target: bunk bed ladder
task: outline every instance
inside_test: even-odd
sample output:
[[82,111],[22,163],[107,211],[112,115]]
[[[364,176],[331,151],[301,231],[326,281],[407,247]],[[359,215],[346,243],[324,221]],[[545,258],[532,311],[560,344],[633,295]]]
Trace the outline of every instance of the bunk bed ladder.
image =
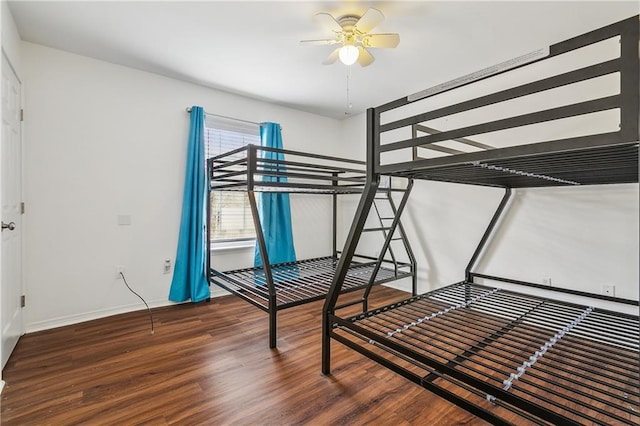
[[[385,191],[386,198],[374,198],[374,207],[382,225],[382,221],[386,219],[391,220],[395,218],[398,214],[397,208],[392,196],[392,190],[390,188]],[[399,220],[397,224],[397,229],[399,233],[400,237],[391,238],[390,242],[397,241],[401,241],[403,245],[403,248],[409,259],[412,275],[413,275],[412,296],[417,296],[417,278],[415,274],[415,258],[407,237],[401,220]],[[390,218],[381,217],[378,207],[376,203],[375,199],[382,200],[386,200],[394,216]],[[389,245],[389,252],[393,260],[396,279],[398,277],[399,267],[391,245]],[[403,189],[394,189],[393,191],[405,193],[411,189],[410,187]],[[386,240],[388,234],[384,230],[383,233]]]
[[[407,185],[404,189],[392,188],[391,185],[382,191],[377,192],[377,194],[384,194],[384,197],[374,197],[372,204],[381,224],[380,228],[366,228],[362,231],[381,231],[384,236],[384,242],[379,254],[362,298],[363,312],[368,311],[368,298],[382,264],[385,260],[385,256],[388,250],[394,264],[396,279],[398,276],[398,263],[391,247],[391,242],[395,240],[401,240],[408,256],[410,260],[410,266],[412,274],[412,294],[415,296],[417,292],[417,286],[415,266],[415,259],[400,220],[401,216],[410,194],[413,186],[413,180],[409,179]],[[382,218],[375,200],[385,200],[389,205],[393,214],[392,218]],[[397,208],[392,197],[392,192],[402,192],[403,196]],[[393,221],[387,227],[382,223],[385,219]],[[398,229],[399,237],[393,238]]]
[[[382,197],[375,197],[373,202],[373,206],[385,240],[387,239],[388,233],[384,226],[384,222],[389,220],[393,220],[395,216],[396,212],[391,193],[390,188],[387,188],[380,192],[386,196]],[[393,212],[393,217],[384,217],[381,213],[381,209],[376,201],[376,200],[380,201],[384,200],[387,201],[390,207]],[[390,244],[388,250],[392,260],[392,262],[394,265],[394,271],[397,278],[398,272],[398,263],[392,247]],[[403,239],[400,237],[398,238],[392,238],[392,241],[398,239]]]

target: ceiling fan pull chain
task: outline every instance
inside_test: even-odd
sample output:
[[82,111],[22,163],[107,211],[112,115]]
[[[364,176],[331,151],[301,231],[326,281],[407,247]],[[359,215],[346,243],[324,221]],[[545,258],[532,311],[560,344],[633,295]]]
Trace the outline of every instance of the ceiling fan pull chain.
[[350,115],[351,113],[352,105],[350,97],[350,91],[351,71],[351,66],[347,66],[346,90],[347,110],[345,111],[345,115]]

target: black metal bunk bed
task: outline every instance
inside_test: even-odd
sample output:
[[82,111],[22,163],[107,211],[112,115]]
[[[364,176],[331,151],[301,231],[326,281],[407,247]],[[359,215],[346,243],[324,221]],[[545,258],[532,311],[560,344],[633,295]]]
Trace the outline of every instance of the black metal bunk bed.
[[[472,271],[497,225],[514,188],[638,183],[639,59],[638,15],[554,45],[549,48],[367,111],[367,183],[323,309],[322,372],[330,375],[331,338],[341,343],[493,424],[640,424],[640,390],[638,301],[592,294],[581,291],[557,288],[550,289],[581,296],[607,300],[617,308],[609,310],[532,295],[536,290],[513,291],[513,286],[549,287],[503,277],[484,275]],[[340,317],[335,299],[342,287],[348,263],[360,233],[381,175],[505,188],[505,193],[466,269],[464,281],[357,315]],[[614,130],[557,138],[548,138],[517,146],[490,148],[487,143],[495,132],[564,119],[579,119],[593,113],[605,113],[616,112]],[[591,94],[589,99],[538,110],[531,98],[558,89],[599,78],[615,78],[615,94]],[[455,115],[515,100],[525,100],[534,109],[518,116],[508,110],[501,118],[470,125],[447,128],[442,118],[455,120]],[[490,80],[503,82],[515,72],[523,75],[533,67],[538,67],[529,79],[461,102],[458,98],[445,106],[433,102],[432,96],[453,91],[456,87],[492,84]],[[614,58],[576,65],[545,77],[540,70],[548,62],[604,44],[614,46]],[[415,103],[432,99],[428,109],[409,108]],[[457,141],[456,147],[444,145],[443,141]],[[400,161],[397,153],[403,150],[409,151]],[[439,152],[425,159],[427,151]]]
[[[211,267],[211,251],[207,253],[207,268],[210,282],[236,295],[269,314],[269,344],[271,348],[277,347],[276,320],[278,311],[325,298],[341,254],[337,249],[337,196],[341,194],[360,194],[364,186],[364,162],[360,161],[296,151],[250,145],[210,158],[207,163],[209,183],[209,196],[216,191],[239,191],[247,193],[256,234],[256,243],[260,249],[263,266],[224,271],[219,271]],[[327,256],[271,265],[257,206],[255,192],[322,194],[331,196],[333,212],[332,220],[333,240],[331,253]],[[376,196],[378,203],[382,203],[390,213],[383,217],[376,208],[378,225],[368,229],[380,233],[384,242],[378,255],[362,253],[350,259],[341,293],[364,290],[362,298],[350,304],[362,303],[363,311],[367,310],[369,293],[371,286],[407,278],[411,280],[413,295],[417,292],[415,261],[401,223],[395,213],[403,209],[411,189],[410,185],[400,189],[388,187],[379,189]],[[405,251],[405,259],[400,259],[390,246],[392,241],[397,241]],[[208,227],[207,246],[211,250],[210,226]],[[264,155],[268,153],[284,155]]]

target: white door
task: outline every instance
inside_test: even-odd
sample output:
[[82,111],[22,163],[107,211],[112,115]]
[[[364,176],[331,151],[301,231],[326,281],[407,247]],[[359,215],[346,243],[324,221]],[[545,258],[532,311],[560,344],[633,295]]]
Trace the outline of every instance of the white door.
[[1,323],[0,368],[4,367],[19,338],[23,333],[22,308],[21,299],[22,295],[21,256],[22,244],[21,193],[21,84],[3,53],[2,58],[2,135],[0,155],[1,159],[0,167],[1,191],[0,195],[2,209],[1,214],[2,228],[1,261],[0,265],[1,273],[0,311]]

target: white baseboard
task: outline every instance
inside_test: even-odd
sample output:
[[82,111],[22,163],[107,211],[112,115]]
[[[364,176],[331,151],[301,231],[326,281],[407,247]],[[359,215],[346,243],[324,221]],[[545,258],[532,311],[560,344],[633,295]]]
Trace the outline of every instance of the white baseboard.
[[227,291],[221,288],[212,286],[211,289],[211,298],[214,298],[228,295],[232,294]]
[[3,388],[4,390],[5,382],[4,380],[0,380],[0,393],[1,395]]
[[[88,321],[125,313],[146,309],[138,304],[127,305],[89,312],[51,319],[36,322],[25,325],[25,332],[30,333],[66,326]],[[149,307],[154,308],[168,306],[178,304],[167,300],[149,301]],[[211,298],[214,298],[229,295],[230,293],[218,287],[211,286]]]
[[[56,318],[25,324],[25,329],[26,333],[31,333],[75,324],[120,314],[142,310],[147,308],[138,304],[133,304],[77,314]],[[177,304],[167,300],[161,300],[159,301],[153,301],[148,303],[150,308],[162,307]]]

